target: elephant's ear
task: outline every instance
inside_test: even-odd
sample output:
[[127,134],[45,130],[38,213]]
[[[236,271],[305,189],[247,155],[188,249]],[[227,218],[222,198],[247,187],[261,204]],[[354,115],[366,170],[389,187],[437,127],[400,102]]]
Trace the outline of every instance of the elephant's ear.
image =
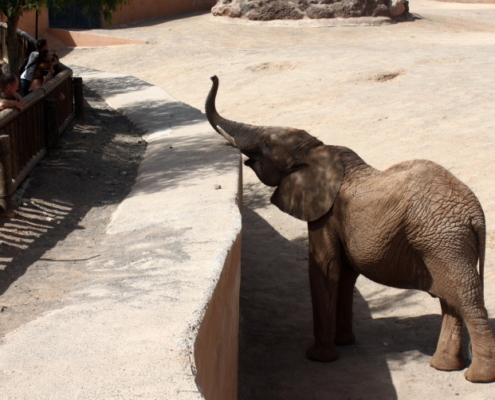
[[319,218],[328,212],[332,206],[340,189],[343,177],[343,165],[340,157],[334,148],[329,146],[319,146],[309,151],[307,156],[302,161],[302,165],[284,178],[271,197],[271,202],[283,211],[295,217],[304,221],[313,221]]

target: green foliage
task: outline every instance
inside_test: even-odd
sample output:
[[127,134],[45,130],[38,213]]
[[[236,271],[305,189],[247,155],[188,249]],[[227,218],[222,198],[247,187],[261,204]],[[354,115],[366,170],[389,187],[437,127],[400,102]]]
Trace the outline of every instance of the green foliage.
[[0,10],[3,14],[9,18],[13,18],[17,15],[20,16],[23,12],[28,11],[32,11],[43,6],[47,3],[47,0],[0,0]]
[[[120,6],[129,2],[129,0],[37,0],[49,5],[57,8],[61,8],[65,6],[73,5],[77,4],[82,7],[83,12],[88,15],[92,14],[93,10],[98,9],[102,12],[103,18],[109,23],[113,22],[112,21],[113,12],[117,11]],[[25,0],[28,1],[35,2],[35,0]]]
[[[113,14],[116,11],[124,4],[128,2],[128,0],[85,0],[83,1],[77,1],[78,4],[82,5],[83,11],[89,14],[92,10],[96,9],[100,9],[105,20],[109,23],[111,23]],[[69,0],[64,1],[71,3],[76,3],[75,1]]]
[[2,13],[10,19],[20,17],[25,11],[33,11],[48,6],[53,6],[56,8],[61,8],[65,6],[77,4],[81,5],[84,13],[85,12],[89,15],[95,9],[101,10],[103,17],[107,22],[111,23],[112,19],[112,14],[122,5],[128,2],[128,0],[0,0],[0,12]]
[[22,59],[21,51],[18,40],[16,40],[18,22],[24,12],[32,11],[50,6],[57,9],[76,4],[82,6],[82,12],[90,16],[95,9],[100,10],[105,20],[111,25],[113,13],[122,5],[133,0],[0,0],[0,14],[4,14],[7,18],[7,33],[6,37],[7,47],[8,64],[7,69],[13,71],[17,71]]

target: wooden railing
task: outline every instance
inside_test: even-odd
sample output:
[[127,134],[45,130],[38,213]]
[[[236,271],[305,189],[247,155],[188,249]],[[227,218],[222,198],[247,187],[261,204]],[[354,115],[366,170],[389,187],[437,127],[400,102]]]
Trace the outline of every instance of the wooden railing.
[[8,217],[13,215],[13,193],[38,162],[50,151],[57,148],[59,135],[63,132],[74,117],[74,104],[72,70],[67,68],[58,74],[40,88],[31,93],[24,98],[25,106],[21,113],[16,109],[8,109],[0,112],[0,206]]

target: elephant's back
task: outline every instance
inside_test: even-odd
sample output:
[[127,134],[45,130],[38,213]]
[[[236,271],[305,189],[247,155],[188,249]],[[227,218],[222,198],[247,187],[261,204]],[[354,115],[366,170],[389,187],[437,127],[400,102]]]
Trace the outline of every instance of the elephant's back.
[[463,258],[468,252],[477,259],[478,239],[479,232],[485,230],[485,218],[480,202],[470,188],[447,170],[434,162],[425,160],[416,160],[404,164],[401,168],[408,173],[407,183],[407,192],[408,204],[405,222],[408,228],[406,232],[411,241],[418,250],[425,255],[436,253],[443,247],[452,254],[463,254]]
[[481,219],[484,221],[484,214],[480,203],[476,196],[470,188],[446,169],[438,164],[428,160],[414,160],[395,165],[382,173],[394,176],[403,175],[399,178],[394,180],[404,182],[405,197],[408,201],[408,214],[412,217],[420,218],[421,223],[438,223],[440,227],[458,223],[464,220],[468,222]]
[[473,192],[463,183],[444,168],[434,162],[423,160],[415,160],[398,164],[384,171],[375,174],[353,190],[344,192],[338,215],[345,221],[344,234],[348,256],[359,271],[372,280],[394,287],[409,287],[428,291],[433,281],[427,260],[436,257],[466,257],[471,260],[478,258],[476,225],[484,230],[484,216],[481,206]]

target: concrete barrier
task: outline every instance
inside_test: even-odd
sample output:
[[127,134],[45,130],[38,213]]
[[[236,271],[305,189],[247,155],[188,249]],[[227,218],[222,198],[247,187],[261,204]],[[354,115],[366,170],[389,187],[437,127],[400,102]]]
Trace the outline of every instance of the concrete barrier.
[[[154,225],[158,214],[168,214],[176,212],[181,219],[189,219],[193,213],[193,225],[199,219],[212,228],[219,241],[208,235],[201,223],[191,227],[199,236],[211,242],[221,256],[212,260],[216,265],[210,276],[211,283],[199,282],[195,290],[202,290],[206,296],[198,298],[199,302],[194,306],[199,318],[189,324],[191,331],[188,347],[192,350],[191,367],[200,390],[207,400],[232,400],[237,398],[237,379],[241,238],[240,231],[240,210],[231,207],[240,207],[242,196],[242,186],[240,158],[238,151],[227,147],[221,138],[212,130],[202,114],[197,110],[177,101],[161,89],[149,85],[132,77],[119,77],[79,70],[86,84],[99,93],[111,106],[125,114],[137,127],[148,131],[146,137],[150,145],[138,177],[138,181],[128,198],[119,208],[109,228],[109,233],[124,230],[130,232],[145,221],[150,225]],[[144,200],[150,187],[159,183],[149,181],[148,177],[160,178],[155,174],[160,171],[168,175],[170,171],[164,171],[165,165],[159,161],[163,156],[163,149],[180,148],[181,142],[196,141],[196,146],[188,146],[189,159],[196,163],[201,156],[201,162],[189,171],[193,174],[187,179],[177,182],[178,186],[191,186],[185,196],[181,188],[170,191],[167,183],[153,192],[168,203],[168,207],[161,209],[154,206],[155,201]],[[225,192],[227,196],[214,197],[211,211],[205,207],[206,192],[214,193],[219,190]],[[189,256],[197,255],[201,264],[209,259],[199,248],[190,248]],[[202,176],[200,187],[195,188],[195,171],[201,174],[201,170],[211,170],[211,175]],[[112,83],[117,77],[118,83],[123,79],[128,80],[126,87],[134,89],[126,93]],[[187,166],[188,160],[181,156],[180,164]],[[225,171],[230,171],[229,177],[223,181]],[[212,223],[215,218],[220,224]],[[222,185],[218,180],[222,176]]]
[[240,203],[241,199],[240,154],[211,129],[202,112],[176,100],[160,89],[134,78],[71,66],[75,76],[82,76],[85,84],[97,92],[111,106],[126,115],[137,127],[146,132],[147,149],[139,169],[137,179],[130,193],[113,214],[102,244],[106,252],[89,264],[90,278],[55,310],[49,312],[6,335],[0,348],[0,375],[3,397],[15,399],[105,399],[130,398],[185,400],[197,399],[232,400],[237,397],[237,370],[241,229]]
[[103,47],[116,45],[137,44],[146,44],[146,41],[132,39],[120,38],[104,35],[97,35],[85,32],[84,31],[68,30],[50,28],[47,29],[47,33],[55,38],[66,46],[69,47]]

